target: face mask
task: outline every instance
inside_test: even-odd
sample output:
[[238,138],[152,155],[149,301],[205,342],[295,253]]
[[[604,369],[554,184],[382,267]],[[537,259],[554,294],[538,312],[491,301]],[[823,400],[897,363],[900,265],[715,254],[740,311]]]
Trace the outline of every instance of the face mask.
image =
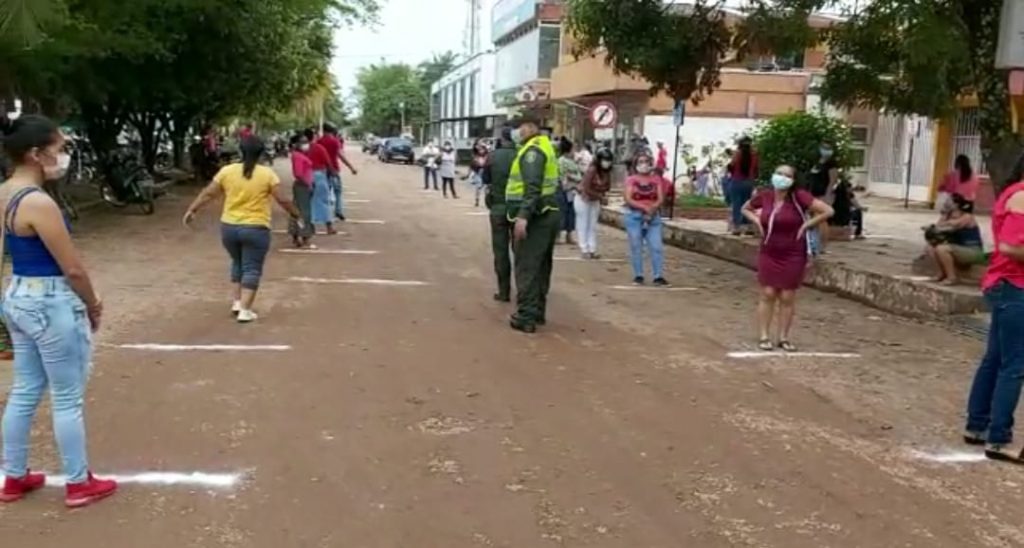
[[828,159],[829,158],[833,155],[833,150],[831,149],[825,148],[821,148],[819,151],[822,158]]
[[522,136],[521,132],[518,128],[511,130],[511,138],[514,143],[519,144],[522,140]]
[[613,165],[611,161],[603,160],[600,164],[602,168],[606,170],[611,169]]
[[45,180],[50,181],[58,180],[65,175],[70,164],[70,156],[65,153],[59,153],[56,157],[56,163],[52,165],[43,165],[42,168]]
[[636,169],[638,173],[643,174],[649,174],[652,170],[652,166],[649,164],[638,164]]
[[299,148],[301,152],[308,152],[310,148],[310,146],[307,142],[306,144],[301,144]]
[[778,190],[786,190],[792,187],[793,183],[793,179],[785,175],[776,173],[777,174],[773,174],[771,181],[774,188]]
[[445,151],[448,152],[452,151],[453,147],[449,145],[446,145],[444,148]]

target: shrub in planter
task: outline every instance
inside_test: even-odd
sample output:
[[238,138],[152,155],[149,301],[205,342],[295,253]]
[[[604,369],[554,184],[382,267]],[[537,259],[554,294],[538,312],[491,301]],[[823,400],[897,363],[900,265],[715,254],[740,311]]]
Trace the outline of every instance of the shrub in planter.
[[849,156],[851,139],[849,127],[841,120],[822,113],[808,112],[793,112],[776,117],[757,127],[752,135],[755,149],[759,157],[759,183],[767,185],[775,168],[779,165],[786,164],[795,167],[797,183],[806,185],[806,180],[812,168],[819,160],[819,147],[822,142],[832,143],[834,148],[834,157],[842,170]]

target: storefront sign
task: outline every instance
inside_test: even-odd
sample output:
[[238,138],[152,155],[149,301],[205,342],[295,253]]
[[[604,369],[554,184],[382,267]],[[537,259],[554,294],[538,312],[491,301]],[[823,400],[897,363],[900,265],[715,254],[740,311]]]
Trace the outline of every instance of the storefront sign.
[[539,0],[500,0],[494,7],[492,11],[492,39],[496,41],[535,17]]
[[1003,8],[1000,20],[1000,30],[999,41],[996,58],[996,69],[1024,68],[1024,0],[1004,0]]

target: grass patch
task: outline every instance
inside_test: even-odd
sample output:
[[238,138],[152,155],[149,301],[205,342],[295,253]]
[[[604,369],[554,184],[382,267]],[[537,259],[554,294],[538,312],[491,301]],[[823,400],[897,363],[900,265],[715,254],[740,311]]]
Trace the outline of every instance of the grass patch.
[[727,206],[723,200],[718,198],[696,195],[682,195],[677,197],[675,206],[683,208],[726,208]]

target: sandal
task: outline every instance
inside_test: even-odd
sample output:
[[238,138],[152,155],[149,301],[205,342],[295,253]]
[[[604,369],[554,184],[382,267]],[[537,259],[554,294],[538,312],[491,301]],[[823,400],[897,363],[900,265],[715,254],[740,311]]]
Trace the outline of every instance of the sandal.
[[766,338],[762,338],[758,344],[758,348],[763,351],[772,351],[774,348],[774,346],[770,339]]
[[787,340],[783,340],[778,343],[778,348],[786,352],[791,353],[797,351],[797,347]]
[[981,445],[985,445],[986,441],[985,433],[983,432],[965,431],[963,435],[963,440],[965,444],[978,446]]

